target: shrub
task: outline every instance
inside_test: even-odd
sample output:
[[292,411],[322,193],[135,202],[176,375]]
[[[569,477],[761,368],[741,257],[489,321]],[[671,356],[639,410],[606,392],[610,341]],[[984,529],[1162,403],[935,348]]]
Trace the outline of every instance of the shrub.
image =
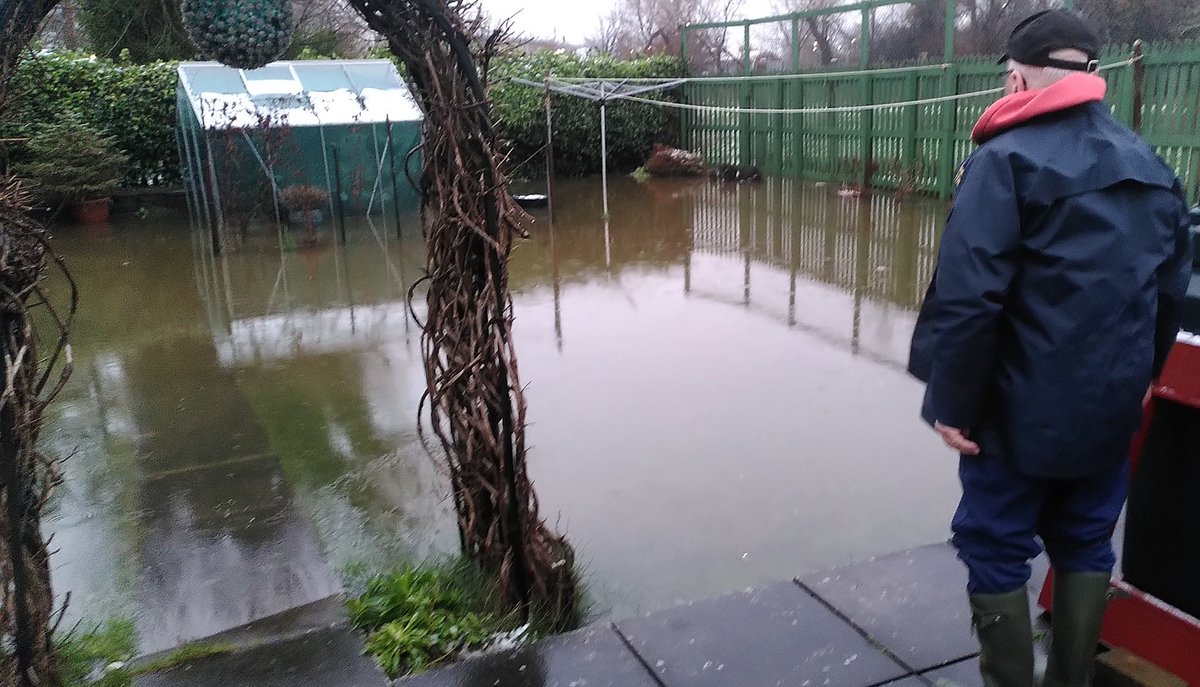
[[[18,67],[12,86],[15,97],[4,121],[0,123],[0,138],[29,138],[48,123],[57,121],[64,112],[74,112],[95,128],[114,139],[117,145],[130,159],[122,183],[129,186],[171,185],[180,183],[181,173],[175,136],[176,118],[176,66],[172,63],[161,62],[144,65],[88,57],[79,53],[53,53],[26,58]],[[27,150],[15,146],[12,150],[14,163],[27,158]]]
[[42,127],[27,146],[29,159],[15,168],[16,175],[28,181],[35,194],[46,199],[74,201],[109,197],[118,186],[122,178],[127,159],[118,149],[115,141],[100,132],[76,115],[67,114],[59,122]]

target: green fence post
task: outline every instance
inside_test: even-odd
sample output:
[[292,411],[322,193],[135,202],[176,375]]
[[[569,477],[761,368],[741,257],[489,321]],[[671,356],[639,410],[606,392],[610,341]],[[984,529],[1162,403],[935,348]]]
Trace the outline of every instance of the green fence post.
[[[957,115],[957,101],[947,99],[941,103],[940,129],[941,143],[938,178],[937,182],[940,197],[948,198],[952,195],[954,187],[953,180],[954,175],[956,123]],[[958,64],[948,63],[943,69],[942,95],[947,97],[957,95]]]
[[[695,128],[695,117],[687,110],[682,110],[680,118],[681,143],[685,149],[694,151]],[[684,76],[691,76],[688,61],[688,25],[680,25],[680,57]],[[681,91],[683,95],[682,99],[685,103],[689,101],[688,97],[690,90],[689,86],[685,84]]]
[[[789,122],[792,153],[790,157],[793,176],[801,176],[803,169],[803,155],[802,114],[793,114]],[[800,71],[800,55],[801,57],[799,19],[793,16],[791,24],[792,46],[792,73],[797,75]],[[790,81],[788,87],[792,92],[792,96],[788,100],[790,108],[798,111],[801,107],[803,90],[803,82],[797,79]]]
[[955,49],[956,20],[956,0],[946,0],[946,6],[944,18],[944,61],[948,63],[953,61]]
[[[754,123],[751,115],[744,111],[740,117],[739,154],[739,160],[742,165],[752,165],[752,144],[753,140],[752,129]],[[751,50],[750,41],[751,25],[748,21],[743,24],[744,33],[743,54],[743,75],[749,77],[752,73]],[[752,106],[752,87],[748,82],[744,82],[741,87],[741,101],[743,110],[749,110]]]
[[791,24],[791,40],[792,44],[791,59],[791,72],[795,74],[800,72],[800,56],[801,54],[799,24],[800,21],[798,17],[793,17]]
[[[903,121],[903,138],[901,157],[901,168],[898,172],[897,184],[902,184],[906,179],[906,175],[912,174],[915,169],[917,141],[918,111],[919,105],[905,106]],[[915,101],[919,98],[919,73],[914,70],[906,76],[906,100]]]
[[[861,153],[860,157],[862,168],[861,184],[864,191],[869,190],[872,184],[873,168],[873,135],[874,113],[871,109],[863,109],[860,115],[862,131],[861,136]],[[862,9],[860,35],[860,69],[867,70],[870,62],[870,37],[871,11],[869,7]],[[873,104],[873,83],[871,75],[865,73],[860,77],[862,92],[862,104],[867,108]]]
[[786,109],[786,80],[781,78],[776,83],[775,106],[778,111],[773,117],[773,123],[770,137],[773,147],[772,153],[774,169],[772,171],[780,174],[784,173],[784,143],[786,136],[785,129],[786,123],[785,116],[782,110]]

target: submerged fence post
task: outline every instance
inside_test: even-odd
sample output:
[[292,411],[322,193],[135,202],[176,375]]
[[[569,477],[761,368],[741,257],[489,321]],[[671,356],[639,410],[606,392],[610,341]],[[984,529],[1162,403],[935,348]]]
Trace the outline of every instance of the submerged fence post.
[[606,224],[609,217],[608,176],[607,130],[606,115],[606,106],[607,100],[603,93],[603,86],[601,86],[602,96],[600,104],[601,140],[602,164],[602,181],[603,203],[603,213]]
[[396,168],[395,147],[390,116],[385,119],[385,124],[387,128],[387,147],[389,155],[389,167],[393,196],[393,209],[396,228],[396,235],[398,239],[402,238],[402,224],[401,224],[398,187],[396,177]]
[[550,80],[550,75],[547,71],[544,77],[544,103],[546,126],[546,147],[545,158],[546,180],[547,210],[549,220],[552,224],[555,218],[554,209],[554,169],[555,165],[553,147],[553,137]]
[[342,194],[342,186],[340,170],[340,158],[338,149],[336,144],[331,144],[331,149],[334,172],[334,181],[340,238],[343,245],[346,245],[346,234],[344,204]]

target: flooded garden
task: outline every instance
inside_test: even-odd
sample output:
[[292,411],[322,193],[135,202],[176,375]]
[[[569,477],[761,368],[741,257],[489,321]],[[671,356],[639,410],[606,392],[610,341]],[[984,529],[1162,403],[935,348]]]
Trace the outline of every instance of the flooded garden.
[[[529,406],[530,469],[544,517],[576,547],[593,616],[628,615],[945,538],[958,493],[954,459],[917,417],[922,387],[903,372],[916,309],[931,274],[945,205],[934,200],[840,196],[834,187],[770,178],[760,184],[614,179],[607,223],[598,182],[584,179],[558,185],[553,225],[537,210],[511,260],[516,342]],[[419,345],[420,292],[409,312],[406,295],[423,270],[424,252],[415,216],[401,217],[400,227],[366,218],[349,222],[345,247],[335,242],[329,224],[319,246],[285,251],[273,226],[253,227],[223,254],[213,256],[207,235],[190,230],[186,214],[155,209],[143,218],[117,218],[104,229],[58,225],[53,233],[83,293],[74,339],[75,374],[51,413],[44,449],[68,456],[66,479],[48,514],[55,591],[70,594],[69,619],[135,618],[142,653],[164,649],[329,596],[374,571],[457,552],[458,536],[446,481],[417,434],[417,411],[425,385]]]

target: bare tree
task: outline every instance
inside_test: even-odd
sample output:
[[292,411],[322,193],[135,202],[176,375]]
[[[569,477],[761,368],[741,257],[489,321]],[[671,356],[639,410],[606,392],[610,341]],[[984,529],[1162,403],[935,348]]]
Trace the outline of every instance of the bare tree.
[[359,13],[345,0],[293,0],[293,8],[296,24],[296,47],[292,52],[293,57],[306,47],[319,54],[346,57],[361,57],[377,40],[376,34],[369,29]]
[[[831,14],[822,16],[804,18],[800,25],[801,31],[800,35],[802,63],[806,62],[812,64],[814,56],[818,65],[826,66],[843,59],[850,46],[853,36],[853,27],[849,24],[845,15]],[[843,0],[778,0],[774,6],[778,13],[785,14],[832,8],[844,3]],[[791,40],[791,27],[781,25],[780,30],[787,35],[786,44],[790,46]]]
[[[678,55],[681,47],[681,27],[687,24],[716,22],[730,20],[741,8],[742,0],[619,0],[614,10],[604,18],[589,43],[590,48],[620,57],[643,54],[665,54]],[[689,61],[693,71],[708,71],[719,67],[726,58],[732,56],[727,44],[728,34],[724,29],[689,33]]]
[[1192,0],[1079,0],[1077,7],[1096,27],[1105,41],[1111,43],[1130,43],[1135,40],[1171,40],[1200,35],[1200,4]]

